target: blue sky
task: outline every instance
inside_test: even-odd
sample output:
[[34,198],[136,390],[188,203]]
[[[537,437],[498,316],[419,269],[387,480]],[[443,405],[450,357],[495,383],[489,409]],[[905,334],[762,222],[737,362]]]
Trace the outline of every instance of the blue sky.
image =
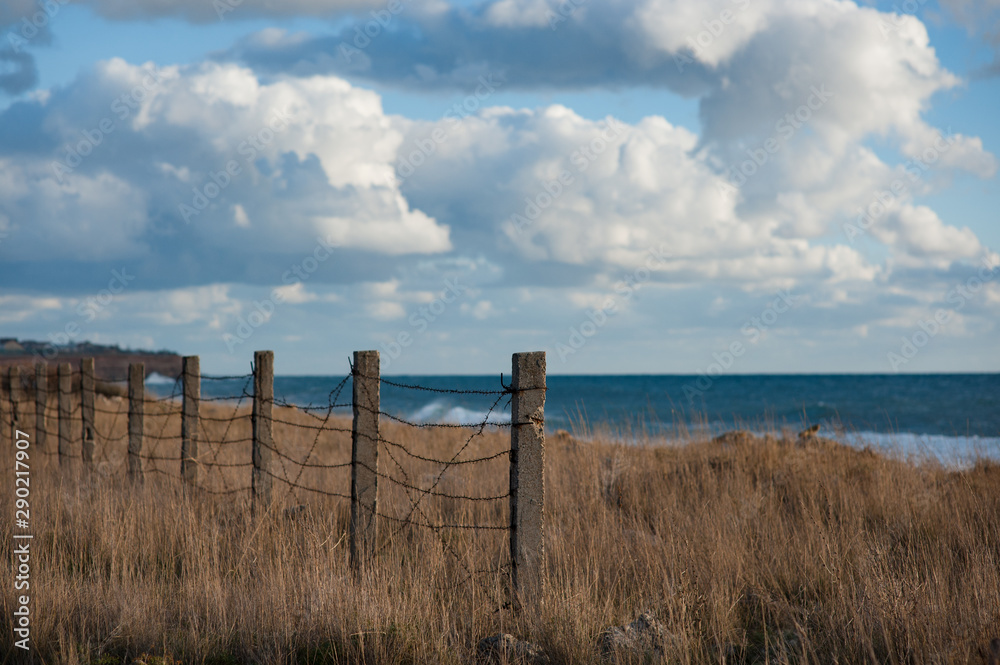
[[380,348],[386,373],[494,373],[508,368],[511,351],[547,350],[551,373],[842,372],[998,371],[1000,147],[996,0],[858,4],[831,0],[566,0],[295,0],[141,1],[80,0],[70,3],[13,0],[0,9],[0,327],[3,336],[164,348],[201,356],[206,371],[243,371],[255,349],[275,349],[279,373],[337,374],[352,349]]

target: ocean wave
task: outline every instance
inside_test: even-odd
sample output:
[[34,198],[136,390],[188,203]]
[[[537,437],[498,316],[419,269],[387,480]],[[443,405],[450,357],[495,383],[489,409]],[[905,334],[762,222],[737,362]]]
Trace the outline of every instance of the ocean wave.
[[965,466],[979,459],[1000,459],[1000,437],[954,436],[931,434],[899,433],[886,433],[863,431],[831,437],[855,447],[871,447],[886,453],[910,459],[935,459],[948,466]]
[[449,424],[477,426],[485,421],[488,424],[503,424],[511,422],[509,413],[471,409],[460,406],[453,406],[442,400],[435,400],[425,405],[409,416],[409,420],[419,423],[427,423],[436,422]]

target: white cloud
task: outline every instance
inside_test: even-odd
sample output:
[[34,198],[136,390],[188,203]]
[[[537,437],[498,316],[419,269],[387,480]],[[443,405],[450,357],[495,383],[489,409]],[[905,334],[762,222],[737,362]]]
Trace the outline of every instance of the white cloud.
[[[61,146],[55,155],[39,153],[10,158],[0,155],[0,214],[12,219],[11,241],[0,246],[0,255],[43,261],[67,255],[84,260],[137,258],[151,250],[163,251],[163,241],[183,237],[224,254],[233,250],[233,229],[253,224],[254,234],[241,236],[239,252],[301,252],[318,235],[332,235],[343,249],[357,248],[390,255],[443,252],[451,248],[448,228],[409,205],[399,192],[386,184],[401,135],[393,119],[383,114],[379,97],[336,78],[287,79],[262,84],[249,70],[232,65],[206,64],[185,69],[140,67],[115,59],[102,63],[45,102],[36,102],[36,112],[43,116],[41,141]],[[160,157],[155,163],[147,161],[151,153]]]
[[[959,171],[995,178],[997,163],[978,137],[955,133],[947,150],[934,148],[944,131],[926,120],[932,98],[963,83],[939,63],[922,22],[901,16],[888,36],[878,28],[888,14],[840,0],[729,1],[619,0],[587,3],[550,31],[554,0],[494,0],[469,9],[428,2],[399,17],[400,30],[385,32],[354,76],[422,87],[465,85],[490,72],[505,76],[504,90],[653,86],[700,98],[699,135],[656,115],[631,124],[594,122],[559,104],[533,110],[485,106],[465,120],[414,120],[384,113],[380,96],[331,74],[346,70],[327,49],[339,42],[271,29],[245,41],[239,52],[251,67],[216,63],[159,69],[158,82],[148,83],[150,69],[118,60],[101,63],[65,87],[35,95],[24,102],[39,122],[25,128],[27,149],[0,147],[0,220],[9,220],[0,258],[66,270],[53,279],[75,284],[91,263],[113,261],[150,267],[114,305],[115,319],[219,335],[275,288],[292,307],[275,311],[255,344],[299,334],[304,317],[327,317],[356,338],[440,296],[443,277],[458,274],[465,289],[458,317],[429,333],[428,340],[452,336],[481,344],[484,329],[530,348],[553,341],[552,328],[579,322],[582,310],[599,306],[650,260],[650,249],[663,253],[635,298],[624,299],[605,339],[622,341],[635,330],[692,334],[747,316],[747,301],[791,288],[819,318],[794,324],[882,339],[889,322],[916,320],[987,251],[973,232],[922,201]],[[207,5],[93,2],[113,17],[176,15],[207,21]],[[2,301],[6,321],[46,323],[53,314],[72,315],[72,299]],[[843,227],[899,178],[906,184],[857,244],[849,242]],[[61,179],[51,164],[108,118],[114,129]],[[348,5],[301,1],[274,9],[246,0],[246,12],[330,12]],[[445,136],[411,174],[393,176],[395,167],[438,131]],[[962,314],[978,326],[997,305],[995,289]],[[911,179],[913,160],[926,160],[929,149],[937,150],[933,162]],[[733,187],[733,175],[748,163],[754,171]],[[133,107],[113,103],[139,90]],[[313,281],[286,284],[282,272]],[[509,225],[515,213],[526,221],[520,231]],[[691,47],[706,30],[705,46]]]
[[230,286],[222,284],[215,284],[201,287],[178,289],[149,293],[135,292],[121,297],[123,301],[147,302],[154,305],[148,309],[149,315],[159,325],[183,325],[198,321],[206,323],[209,328],[218,329],[225,316],[239,311],[240,304],[230,296]]
[[301,304],[314,301],[318,299],[317,295],[306,290],[303,282],[297,282],[293,284],[277,287],[273,290],[281,297],[281,302],[285,302],[291,304]]

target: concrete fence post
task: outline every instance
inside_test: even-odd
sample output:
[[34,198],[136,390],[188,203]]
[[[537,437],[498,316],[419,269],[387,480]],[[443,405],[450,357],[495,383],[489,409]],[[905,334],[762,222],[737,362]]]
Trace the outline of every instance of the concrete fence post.
[[71,462],[70,457],[71,425],[72,409],[71,399],[72,383],[72,366],[68,363],[60,363],[58,367],[58,438],[58,455],[60,468],[68,468]]
[[22,417],[23,404],[23,394],[21,374],[21,367],[18,365],[11,365],[8,369],[10,409],[11,413],[11,431],[12,441],[16,441],[17,437],[15,431],[18,430],[24,430],[25,424]]
[[128,477],[134,484],[141,484],[143,480],[143,473],[141,459],[141,453],[143,445],[145,393],[144,384],[145,374],[144,363],[129,363],[128,386],[129,411],[128,418],[128,444],[127,463]]
[[197,483],[198,477],[197,457],[198,453],[199,427],[200,375],[200,360],[198,356],[183,357],[182,364],[183,398],[182,405],[182,421],[181,428],[182,438],[181,461],[181,475],[184,480],[192,485]]
[[84,466],[87,470],[92,469],[95,443],[95,432],[94,428],[95,418],[95,369],[94,358],[82,358],[81,363],[81,405],[82,427],[82,444],[81,453]]
[[543,576],[545,559],[543,538],[544,518],[544,408],[546,388],[546,352],[513,353],[512,362],[511,436],[510,471],[510,544],[512,567],[512,579],[515,591],[522,603],[534,603],[540,600],[544,584]]
[[255,512],[266,510],[270,503],[272,482],[270,464],[274,445],[273,436],[272,409],[273,405],[274,355],[273,351],[257,351],[254,355],[254,398],[252,412],[252,428],[253,432],[252,453],[252,490]]
[[362,560],[369,558],[374,552],[377,534],[377,484],[380,394],[380,360],[378,351],[355,351],[354,355],[353,378],[353,408],[350,543],[350,562],[356,569],[360,567]]
[[46,451],[47,441],[47,403],[48,381],[48,368],[46,363],[36,363],[35,368],[35,445],[37,450],[42,451]]

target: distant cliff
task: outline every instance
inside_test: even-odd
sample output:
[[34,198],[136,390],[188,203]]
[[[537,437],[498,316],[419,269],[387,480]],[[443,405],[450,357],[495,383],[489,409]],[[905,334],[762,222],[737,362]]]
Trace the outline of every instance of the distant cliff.
[[182,368],[182,357],[171,351],[153,351],[121,349],[117,346],[107,346],[85,342],[72,345],[58,346],[45,342],[0,337],[0,366],[5,378],[10,364],[32,367],[37,363],[47,363],[51,373],[59,363],[69,363],[78,370],[82,358],[94,357],[96,378],[106,381],[127,381],[129,363],[144,363],[146,376],[155,373],[172,378],[179,376]]

